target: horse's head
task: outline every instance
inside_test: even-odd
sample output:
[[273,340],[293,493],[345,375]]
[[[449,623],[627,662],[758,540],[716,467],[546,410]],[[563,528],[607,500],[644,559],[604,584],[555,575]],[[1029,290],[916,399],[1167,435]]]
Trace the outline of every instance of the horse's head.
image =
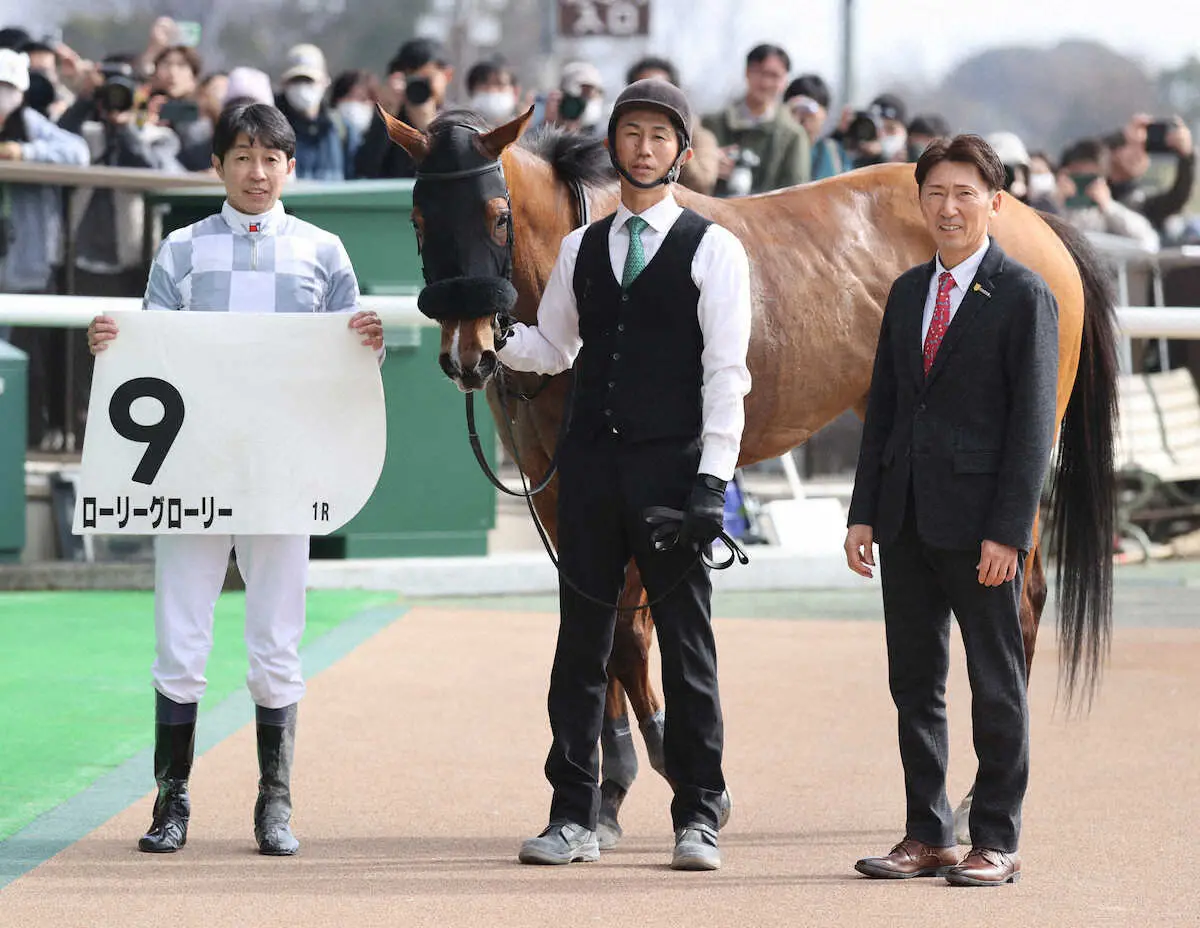
[[426,284],[419,298],[419,309],[442,326],[440,362],[443,371],[464,391],[481,389],[499,366],[493,342],[493,321],[499,313],[511,312],[517,296],[512,283],[513,233],[509,192],[500,161],[501,153],[520,137],[532,114],[532,109],[511,122],[490,130],[480,117],[467,111],[450,111],[437,118],[425,134],[384,112],[390,138],[409,153],[417,165],[412,216]]

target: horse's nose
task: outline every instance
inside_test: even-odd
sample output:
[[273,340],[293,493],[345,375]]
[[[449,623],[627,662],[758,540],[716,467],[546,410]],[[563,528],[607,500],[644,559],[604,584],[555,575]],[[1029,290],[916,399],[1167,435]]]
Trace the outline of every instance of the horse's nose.
[[439,365],[448,378],[456,381],[460,380],[462,376],[462,372],[457,363],[448,352],[442,352],[439,356]]
[[472,367],[462,369],[459,379],[462,387],[468,390],[479,390],[483,389],[496,370],[499,364],[495,351],[489,349],[481,352],[479,361]]

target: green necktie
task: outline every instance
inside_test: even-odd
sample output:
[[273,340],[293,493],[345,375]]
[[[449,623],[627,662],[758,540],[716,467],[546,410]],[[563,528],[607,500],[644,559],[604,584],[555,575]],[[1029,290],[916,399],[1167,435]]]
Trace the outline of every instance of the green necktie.
[[626,222],[630,240],[622,277],[622,289],[627,289],[644,269],[646,262],[640,233],[649,225],[641,216],[633,215]]

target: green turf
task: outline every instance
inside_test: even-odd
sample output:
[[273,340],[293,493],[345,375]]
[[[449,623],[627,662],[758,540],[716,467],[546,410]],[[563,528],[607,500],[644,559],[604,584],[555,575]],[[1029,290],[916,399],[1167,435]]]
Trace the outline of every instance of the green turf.
[[[0,593],[0,841],[12,835],[42,813],[64,801],[153,742],[153,693],[150,676],[154,645],[152,593],[145,592],[40,592],[32,593]],[[219,600],[215,615],[214,646],[207,668],[208,687],[204,702],[211,705],[244,686],[247,662],[243,637],[244,593],[226,593]],[[393,595],[352,591],[313,591],[309,593],[304,646],[364,609],[396,601]]]

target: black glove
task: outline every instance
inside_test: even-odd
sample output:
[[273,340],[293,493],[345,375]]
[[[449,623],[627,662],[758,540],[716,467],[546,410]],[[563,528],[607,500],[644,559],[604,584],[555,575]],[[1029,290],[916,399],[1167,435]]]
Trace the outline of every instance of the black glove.
[[494,346],[496,351],[500,351],[505,345],[508,339],[512,334],[514,325],[516,320],[506,312],[501,312],[496,314],[493,321],[493,332]]
[[724,503],[727,481],[711,475],[700,473],[697,477],[686,506],[683,523],[679,536],[679,542],[685,544],[691,543],[701,548],[711,544],[721,533],[724,527]]

